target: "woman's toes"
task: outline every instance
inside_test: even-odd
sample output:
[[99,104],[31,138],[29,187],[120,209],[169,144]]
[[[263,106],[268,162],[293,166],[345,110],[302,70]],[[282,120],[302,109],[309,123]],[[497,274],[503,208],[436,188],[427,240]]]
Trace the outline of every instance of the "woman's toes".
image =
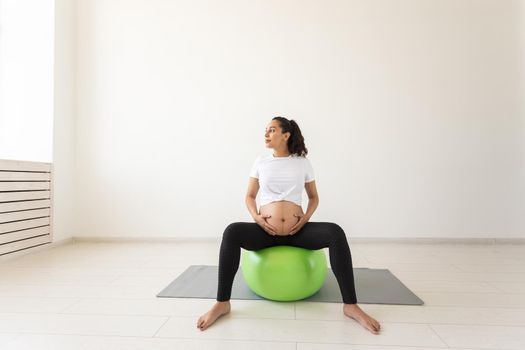
[[208,312],[200,317],[197,323],[197,327],[202,331],[208,328],[220,317],[225,314],[229,313],[230,309],[229,303],[218,303],[212,307]]
[[205,323],[204,316],[201,316],[198,321],[197,324],[197,328],[200,328],[202,330]]

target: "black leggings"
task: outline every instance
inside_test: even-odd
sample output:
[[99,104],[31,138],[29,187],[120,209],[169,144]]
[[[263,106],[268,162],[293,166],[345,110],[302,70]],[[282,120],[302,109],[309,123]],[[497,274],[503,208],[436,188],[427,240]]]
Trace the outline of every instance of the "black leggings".
[[241,247],[247,250],[258,250],[269,247],[283,245],[299,247],[312,250],[316,250],[328,247],[329,251],[331,267],[337,279],[341,292],[344,304],[353,304],[357,303],[355,290],[351,255],[345,233],[338,224],[327,222],[307,222],[296,234],[289,236],[272,236],[256,223],[244,222],[236,222],[227,226],[224,232],[220,249],[218,281],[217,301],[228,301],[231,296],[231,291],[234,278],[239,266]]

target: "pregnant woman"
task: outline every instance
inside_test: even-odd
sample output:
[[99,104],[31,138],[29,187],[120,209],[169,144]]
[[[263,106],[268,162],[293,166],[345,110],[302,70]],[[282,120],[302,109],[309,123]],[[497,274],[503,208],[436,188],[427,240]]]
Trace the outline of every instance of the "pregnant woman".
[[[241,248],[248,250],[256,250],[279,245],[288,245],[313,250],[329,247],[330,263],[339,285],[344,303],[342,313],[358,322],[374,334],[379,334],[380,324],[366,313],[357,305],[351,256],[345,233],[338,224],[327,222],[308,222],[318,205],[319,199],[315,184],[313,168],[306,157],[307,151],[302,134],[296,122],[282,117],[275,117],[267,126],[265,134],[266,147],[274,150],[272,155],[258,157],[252,167],[246,197],[246,205],[255,222],[236,222],[228,225],[223,234],[220,250],[217,301],[212,308],[198,319],[197,328],[204,331],[221,316],[230,312],[230,299],[233,280],[239,266]],[[303,187],[305,188],[309,199],[306,213],[303,212],[301,204]],[[256,196],[260,189],[260,207],[258,213],[256,203]]]

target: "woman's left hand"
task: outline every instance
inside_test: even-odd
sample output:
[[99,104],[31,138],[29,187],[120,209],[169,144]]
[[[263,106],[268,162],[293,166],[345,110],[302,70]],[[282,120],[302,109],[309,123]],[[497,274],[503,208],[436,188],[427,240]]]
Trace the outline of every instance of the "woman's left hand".
[[299,231],[308,221],[308,217],[307,217],[303,214],[295,214],[293,215],[299,219],[297,223],[292,227],[290,233],[289,231],[289,235],[293,235]]

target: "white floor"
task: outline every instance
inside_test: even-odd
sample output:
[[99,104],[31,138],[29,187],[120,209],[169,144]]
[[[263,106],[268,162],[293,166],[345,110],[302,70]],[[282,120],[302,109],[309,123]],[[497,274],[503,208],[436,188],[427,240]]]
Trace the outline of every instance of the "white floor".
[[196,319],[214,303],[212,299],[186,299],[158,298],[154,296],[190,265],[202,264],[217,265],[219,242],[213,243],[74,243],[0,262],[0,349],[120,349],[251,349],[293,350],[332,349],[340,350],[421,349],[451,348],[458,349],[525,349],[525,245],[379,244],[351,244],[355,267],[388,268],[427,303],[423,306],[360,305],[382,323],[382,335],[372,335],[342,313],[342,305],[330,303],[250,301],[232,300],[232,312],[203,333],[195,327]]

